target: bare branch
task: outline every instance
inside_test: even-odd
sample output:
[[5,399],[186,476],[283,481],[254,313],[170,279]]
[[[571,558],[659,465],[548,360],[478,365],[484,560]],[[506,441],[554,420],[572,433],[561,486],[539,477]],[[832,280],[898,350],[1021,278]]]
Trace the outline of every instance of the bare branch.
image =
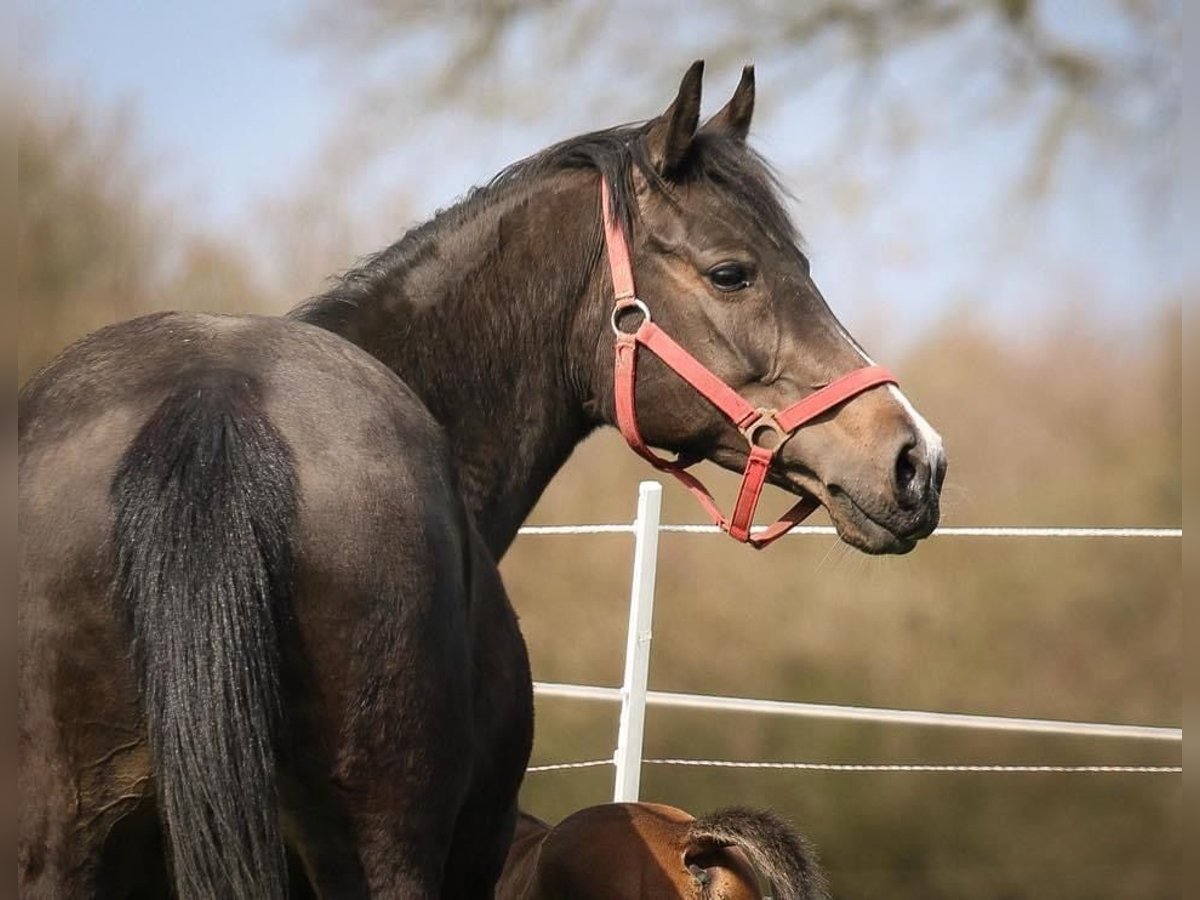
[[[591,0],[459,0],[444,5],[414,0],[313,0],[296,33],[303,43],[323,52],[379,113],[390,107],[436,112],[448,106],[482,118],[536,115],[548,84],[565,80],[566,74],[620,54],[620,73],[581,98],[580,105],[608,105],[619,88],[646,94],[674,75],[680,60],[705,55],[713,68],[743,63],[749,58],[784,69],[795,84],[811,85],[830,72],[853,72],[855,105],[882,99],[898,107],[910,106],[933,120],[944,114],[944,105],[929,96],[879,95],[879,87],[890,84],[891,66],[926,48],[944,54],[963,44],[973,48],[947,83],[920,89],[953,91],[985,67],[999,74],[1006,101],[992,108],[1040,112],[1037,155],[1028,184],[1048,186],[1064,151],[1077,138],[1093,146],[1123,148],[1147,143],[1148,135],[1176,130],[1181,93],[1178,58],[1181,52],[1179,4],[1170,0],[1108,0],[1099,10],[1116,36],[1098,40],[1078,30],[1050,0],[756,0],[732,8],[720,0],[682,7],[660,0],[637,4]],[[848,113],[845,132],[862,141],[864,125]],[[431,68],[413,61],[433,51],[438,58]],[[670,35],[670,52],[663,52],[664,35]],[[414,71],[433,73],[414,80]]]

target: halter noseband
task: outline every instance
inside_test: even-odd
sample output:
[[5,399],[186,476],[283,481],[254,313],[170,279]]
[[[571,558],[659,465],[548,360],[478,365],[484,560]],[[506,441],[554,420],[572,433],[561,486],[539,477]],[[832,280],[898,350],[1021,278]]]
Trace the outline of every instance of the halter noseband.
[[[896,378],[884,367],[871,365],[851,372],[781,410],[754,407],[653,323],[648,306],[636,296],[627,240],[621,225],[612,217],[610,188],[606,179],[601,178],[601,202],[605,240],[615,299],[611,320],[615,338],[614,400],[618,426],[630,447],[659,470],[671,473],[695,496],[713,522],[735,539],[761,549],[786,533],[820,507],[818,500],[804,496],[774,523],[758,533],[751,534],[753,518],[769,470],[778,449],[808,421],[877,385],[898,383]],[[724,517],[708,488],[686,469],[701,460],[680,455],[673,460],[658,456],[646,444],[637,426],[635,393],[637,349],[643,345],[730,420],[748,441],[749,453],[732,516]],[[624,313],[633,309],[643,317],[633,332],[622,330],[620,321]]]

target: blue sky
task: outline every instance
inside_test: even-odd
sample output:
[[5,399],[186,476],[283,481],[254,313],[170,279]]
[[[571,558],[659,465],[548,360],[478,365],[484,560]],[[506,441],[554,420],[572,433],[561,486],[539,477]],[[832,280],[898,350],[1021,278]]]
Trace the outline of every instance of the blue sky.
[[[1161,210],[1149,213],[1119,176],[1123,161],[1070,158],[1050,199],[1030,205],[1011,197],[1029,135],[1021,120],[1006,127],[931,134],[900,162],[885,149],[869,147],[829,163],[835,123],[845,119],[845,92],[834,77],[805,92],[789,91],[769,65],[759,69],[759,96],[776,95],[756,120],[754,142],[786,175],[823,289],[839,311],[882,318],[884,330],[913,331],[959,307],[1007,320],[1056,304],[1122,324],[1140,320],[1146,308],[1183,289],[1182,244],[1178,210],[1163,225]],[[132,108],[165,192],[185,199],[198,219],[222,230],[252,229],[250,215],[265,197],[284,195],[311,167],[347,108],[346,98],[326,64],[289,46],[284,36],[297,15],[298,5],[270,0],[212,0],[203,4],[162,4],[125,0],[41,0],[35,8],[26,2],[22,51],[51,82],[106,106]],[[479,124],[465,119],[414,132],[378,165],[375,177],[399,186],[422,213],[437,208],[510,161],[576,130],[612,123],[580,120],[564,84],[537,119]],[[709,72],[707,110],[716,109],[737,78],[733,70]],[[669,100],[674,84],[664,84],[661,99],[638,98],[613,121],[648,115]],[[936,77],[936,54],[908,59],[896,77]],[[1091,23],[1079,40],[1112,40],[1101,23]],[[1068,22],[1074,3],[1059,4]]]
[[111,106],[133,106],[150,153],[162,160],[168,181],[178,188],[200,193],[203,214],[219,224],[234,220],[253,196],[285,185],[311,156],[337,113],[337,96],[324,86],[315,60],[285,50],[282,32],[291,4],[261,1],[214,0],[200,5],[112,0],[96,3],[77,0],[40,0],[33,16],[32,50],[45,58],[44,71],[68,89]]

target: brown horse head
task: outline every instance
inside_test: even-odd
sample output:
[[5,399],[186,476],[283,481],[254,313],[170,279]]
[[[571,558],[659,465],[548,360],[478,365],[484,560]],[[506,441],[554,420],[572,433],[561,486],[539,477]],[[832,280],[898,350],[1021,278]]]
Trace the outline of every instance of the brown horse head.
[[[675,99],[663,114],[643,125],[629,143],[624,165],[599,166],[612,185],[613,206],[628,236],[637,291],[657,325],[755,408],[781,409],[871,361],[830,310],[812,278],[774,174],[746,142],[754,104],[754,71],[748,66],[730,102],[699,128],[702,63],[687,71]],[[784,440],[770,469],[770,480],[789,491],[814,496],[826,507],[843,539],[867,553],[904,553],[933,531],[939,519],[939,492],[947,469],[941,439],[894,384],[873,387],[824,413]],[[697,391],[648,353],[636,380],[637,422],[647,443],[742,470],[751,448],[744,434]],[[595,388],[602,416],[614,422],[612,336],[605,331],[596,350]]]
[[497,900],[548,900],[567,896],[576,900],[646,900],[722,898],[726,900],[762,900],[759,877],[770,883],[775,900],[818,900],[827,896],[826,883],[812,849],[793,829],[771,812],[731,807],[697,818],[675,807],[649,803],[615,803],[588,807],[573,813],[553,828],[523,812],[496,893]]

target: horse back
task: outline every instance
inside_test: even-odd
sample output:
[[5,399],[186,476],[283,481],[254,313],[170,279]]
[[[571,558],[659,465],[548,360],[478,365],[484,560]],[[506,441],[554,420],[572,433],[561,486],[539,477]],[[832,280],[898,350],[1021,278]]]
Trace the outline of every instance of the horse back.
[[[352,344],[320,328],[283,318],[161,313],[101,329],[69,348],[23,387],[19,401],[20,505],[24,585],[33,596],[53,595],[65,618],[84,612],[81,594],[99,598],[112,580],[112,484],[120,464],[142,428],[170,395],[182,391],[227,392],[239,383],[251,383],[257,407],[286,443],[296,475],[299,508],[292,538],[299,581],[358,586],[368,593],[394,576],[397,565],[428,566],[462,596],[469,527],[458,495],[443,432],[415,395],[390,370]],[[301,584],[301,604],[321,588]],[[353,609],[343,609],[337,619],[352,619]]]
[[396,541],[412,537],[395,534],[397,517],[429,537],[422,549],[451,550],[457,565],[465,550],[445,545],[460,539],[465,527],[442,430],[411,391],[389,370],[357,347],[321,329],[284,318],[161,313],[101,329],[71,347],[27,383],[18,398],[20,510],[28,577],[45,586],[83,581],[92,587],[111,579],[112,484],[121,461],[148,420],[170,395],[187,392],[229,394],[205,400],[220,405],[225,399],[236,420],[238,384],[250,384],[256,408],[283,437],[296,470],[300,507],[295,536],[299,565],[362,570],[366,553],[357,553],[367,533]]

